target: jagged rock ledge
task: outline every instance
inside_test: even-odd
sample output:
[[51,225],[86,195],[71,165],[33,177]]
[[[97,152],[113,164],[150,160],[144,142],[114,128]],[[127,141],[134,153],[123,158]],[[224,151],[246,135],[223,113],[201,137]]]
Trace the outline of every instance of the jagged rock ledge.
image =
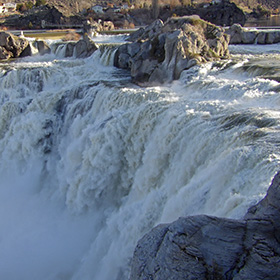
[[249,209],[243,220],[234,220],[203,215],[181,218],[170,224],[159,225],[146,234],[138,243],[133,256],[130,280],[137,280],[152,279],[156,280],[165,279],[173,280],[198,279],[225,279],[244,280],[279,279],[280,269],[280,172],[274,178],[265,198],[256,205]]
[[230,35],[230,44],[272,44],[279,43],[280,41],[280,30],[270,29],[264,30],[252,29],[244,28],[239,24],[235,24],[226,30],[226,34]]
[[169,18],[164,24],[161,20],[157,20],[143,30],[143,28],[131,35],[130,40],[132,43],[125,44],[119,47],[116,53],[114,65],[117,67],[130,70],[133,81],[138,84],[143,85],[170,82],[175,79],[178,79],[183,71],[197,64],[228,57],[229,53],[228,48],[229,36],[224,33],[224,29],[214,25],[201,19],[196,15],[195,16],[175,17]]

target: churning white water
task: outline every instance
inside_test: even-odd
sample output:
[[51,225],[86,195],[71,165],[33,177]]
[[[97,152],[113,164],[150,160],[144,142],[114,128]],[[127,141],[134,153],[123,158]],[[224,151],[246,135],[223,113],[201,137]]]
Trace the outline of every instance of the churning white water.
[[28,280],[32,279],[49,280],[69,279],[74,280],[86,279],[103,280],[127,279],[129,274],[129,263],[136,243],[142,235],[159,223],[170,222],[181,216],[205,213],[211,215],[239,218],[245,214],[249,206],[260,200],[265,194],[272,177],[279,170],[280,150],[280,95],[279,78],[280,60],[279,47],[271,49],[250,48],[232,46],[233,57],[229,60],[217,63],[211,63],[185,71],[179,81],[160,87],[140,88],[130,82],[129,73],[104,64],[112,64],[112,59],[104,59],[104,52],[98,51],[87,59],[63,58],[62,54],[38,56],[0,65],[0,176],[0,279],[11,280]]

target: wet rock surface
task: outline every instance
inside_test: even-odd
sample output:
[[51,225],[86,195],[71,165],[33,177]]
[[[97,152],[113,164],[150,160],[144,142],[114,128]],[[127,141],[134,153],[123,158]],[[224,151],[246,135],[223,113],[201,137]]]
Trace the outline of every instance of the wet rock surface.
[[60,43],[56,44],[55,49],[59,48],[61,46],[65,46],[65,57],[70,57],[74,56],[77,58],[84,58],[88,57],[94,53],[98,48],[97,46],[87,34],[84,34],[83,38],[78,41],[73,41]]
[[151,279],[230,279],[240,280],[251,279],[279,279],[280,271],[280,208],[279,204],[280,194],[280,172],[274,178],[265,198],[256,205],[250,208],[243,220],[234,220],[203,215],[181,218],[170,224],[160,225],[154,228],[139,241],[134,253],[130,280]]

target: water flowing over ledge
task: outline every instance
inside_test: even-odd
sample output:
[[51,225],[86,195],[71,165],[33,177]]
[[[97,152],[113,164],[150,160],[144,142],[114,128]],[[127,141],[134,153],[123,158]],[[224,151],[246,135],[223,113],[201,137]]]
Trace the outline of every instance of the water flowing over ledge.
[[230,59],[219,62],[210,62],[183,72],[179,80],[164,86],[141,88],[131,83],[130,76],[126,71],[101,64],[109,58],[100,48],[88,58],[66,58],[57,52],[39,56],[28,57],[15,61],[1,63],[0,82],[1,89],[0,108],[0,172],[1,176],[0,199],[0,279],[7,279],[129,279],[129,265],[137,241],[152,228],[160,223],[172,222],[181,216],[204,214],[230,218],[240,218],[246,213],[248,208],[263,198],[271,180],[279,168],[279,82],[264,75],[268,71],[275,76],[279,75],[278,69],[279,53],[253,54],[240,53],[235,46],[235,53]]
[[243,220],[237,220],[213,217],[205,215],[182,217],[170,224],[162,224],[154,228],[139,241],[134,253],[130,278],[134,280],[146,279],[150,277],[154,279],[195,279],[263,279],[277,279],[280,272],[279,232],[280,228],[279,218],[280,178],[280,172],[274,178],[266,196],[261,202],[250,208]]

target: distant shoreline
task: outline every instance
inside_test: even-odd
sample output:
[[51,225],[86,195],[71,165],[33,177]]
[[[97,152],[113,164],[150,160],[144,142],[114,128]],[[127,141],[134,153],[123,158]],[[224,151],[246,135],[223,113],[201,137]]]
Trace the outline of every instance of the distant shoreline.
[[[47,29],[49,30],[43,29],[38,29],[34,30],[10,30],[6,31],[9,32],[19,37],[22,33],[25,37],[29,38],[33,38],[38,39],[36,38],[45,39],[60,39],[64,37],[66,35],[71,32],[75,32],[79,34],[82,34],[82,29]],[[111,35],[128,34],[138,30],[140,27],[132,29],[118,29],[106,31],[98,32],[98,34],[109,35]]]

